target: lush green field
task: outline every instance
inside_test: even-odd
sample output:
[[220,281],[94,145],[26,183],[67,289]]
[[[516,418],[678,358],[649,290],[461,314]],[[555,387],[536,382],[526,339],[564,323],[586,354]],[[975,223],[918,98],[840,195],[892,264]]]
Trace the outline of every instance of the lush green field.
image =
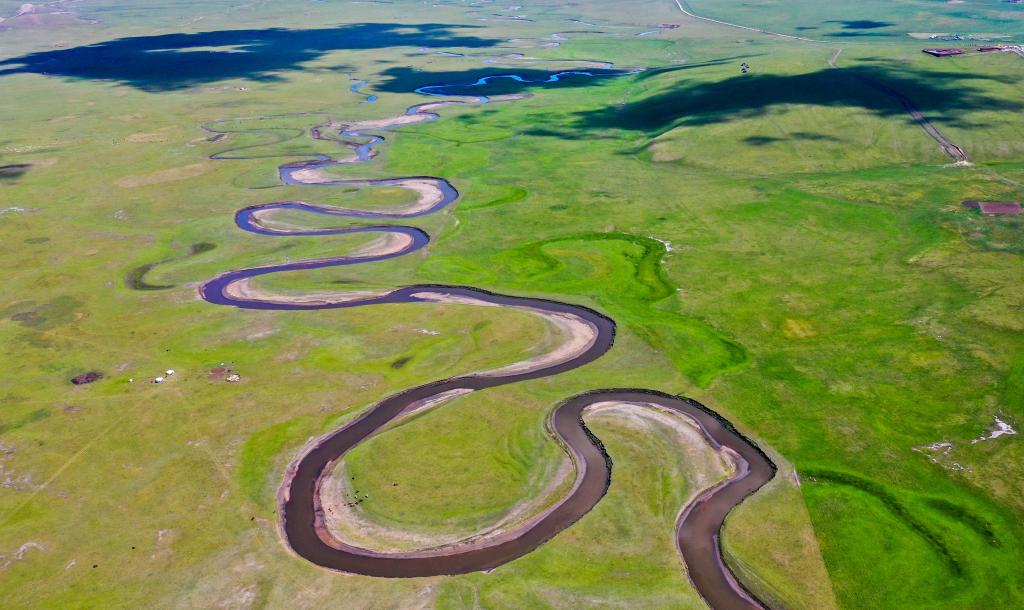
[[[432,235],[429,248],[377,264],[280,275],[259,282],[266,289],[291,294],[447,282],[595,307],[618,321],[615,346],[604,358],[570,373],[465,397],[418,416],[358,447],[341,466],[365,494],[359,515],[381,527],[425,538],[476,532],[510,516],[522,502],[552,494],[563,455],[544,430],[550,408],[575,393],[605,387],[640,387],[693,396],[726,417],[774,456],[780,476],[731,515],[722,538],[728,563],[763,600],[785,608],[1010,608],[1024,605],[1024,444],[1016,434],[978,442],[998,417],[1018,431],[1024,423],[1024,227],[1017,218],[982,216],[959,205],[963,199],[1021,200],[1024,187],[1024,58],[1008,53],[934,59],[907,32],[1020,33],[1021,7],[1003,2],[791,3],[688,2],[698,15],[829,41],[823,44],[782,39],[689,19],[670,0],[494,5],[350,2],[167,3],[83,1],[68,8],[91,23],[61,19],[0,30],[0,265],[6,277],[0,315],[0,595],[6,607],[305,607],[341,601],[352,607],[702,607],[673,546],[674,520],[712,459],[707,446],[680,443],[668,430],[602,415],[590,421],[615,463],[610,493],[589,515],[535,552],[489,573],[403,581],[327,573],[287,552],[278,535],[275,496],[285,468],[308,438],[336,428],[379,399],[415,384],[504,365],[544,352],[557,341],[543,321],[526,313],[461,305],[394,305],[330,312],[255,312],[210,305],[196,297],[197,284],[230,269],[341,254],[365,246],[369,237],[273,238],[238,231],[232,214],[243,206],[293,198],[368,210],[401,206],[411,195],[399,189],[318,189],[278,186],[276,167],[285,160],[343,151],[305,136],[313,124],[388,117],[425,100],[414,88],[514,71],[537,79],[589,59],[649,69],[634,75],[529,85],[504,81],[488,93],[532,93],[529,100],[443,108],[441,120],[390,132],[375,162],[336,171],[346,177],[442,176],[460,190],[461,200],[441,213],[407,221]],[[902,93],[970,156],[975,165],[955,168],[895,99],[862,83],[865,77]],[[287,212],[274,222],[305,226],[339,226],[332,220]],[[105,373],[101,382],[73,387],[69,378],[92,369]],[[218,366],[240,373],[239,384],[209,373]],[[212,142],[202,124],[233,133]],[[374,102],[348,90],[362,79]],[[4,2],[0,16],[14,16],[22,2]],[[214,152],[246,159],[212,161]]]

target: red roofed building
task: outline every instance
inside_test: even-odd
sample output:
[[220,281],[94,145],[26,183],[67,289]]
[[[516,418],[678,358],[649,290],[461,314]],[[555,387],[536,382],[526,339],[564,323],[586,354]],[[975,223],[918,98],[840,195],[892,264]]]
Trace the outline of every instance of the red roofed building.
[[991,215],[1004,215],[1021,214],[1024,210],[1018,202],[979,202],[980,210],[982,214]]
[[1011,215],[1024,213],[1024,209],[1019,202],[984,202],[973,200],[962,201],[962,206],[979,210],[982,214],[989,215]]

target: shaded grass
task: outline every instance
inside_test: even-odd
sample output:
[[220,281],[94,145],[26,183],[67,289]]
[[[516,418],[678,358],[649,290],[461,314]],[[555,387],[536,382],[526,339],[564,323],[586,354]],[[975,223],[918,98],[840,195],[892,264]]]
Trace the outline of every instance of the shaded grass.
[[280,478],[280,474],[274,469],[279,455],[286,446],[293,444],[296,438],[301,438],[303,428],[309,428],[309,422],[297,418],[275,424],[257,432],[248,438],[242,446],[237,469],[237,479],[242,492],[254,503],[265,507],[272,506],[273,492],[268,492],[268,488],[275,487],[270,483]]
[[175,287],[171,285],[157,285],[146,282],[145,277],[148,273],[158,266],[166,263],[179,261],[189,257],[194,256],[208,252],[216,248],[216,244],[208,242],[200,242],[189,245],[189,253],[182,257],[165,259],[152,263],[147,263],[131,269],[125,276],[125,283],[129,288],[137,290],[165,290]]
[[617,128],[658,134],[673,126],[702,126],[731,120],[754,118],[768,114],[774,107],[788,105],[835,106],[863,109],[881,117],[903,117],[906,109],[890,97],[866,87],[862,82],[871,82],[908,95],[923,112],[937,113],[948,122],[965,122],[962,111],[1012,111],[1021,109],[1021,103],[992,95],[984,85],[985,79],[1006,82],[1005,77],[937,70],[923,78],[897,64],[884,63],[856,65],[838,71],[826,67],[809,73],[775,73],[743,75],[710,82],[678,82],[656,93],[625,105],[582,114],[575,125],[581,129]]
[[957,577],[964,577],[964,568],[941,537],[927,526],[882,486],[872,481],[846,473],[808,469],[802,472],[810,483],[822,482],[849,486],[871,495],[881,503],[893,516],[923,539],[946,564],[950,575]]
[[271,82],[281,80],[278,71],[295,70],[331,51],[380,49],[404,46],[421,47],[491,47],[498,41],[462,34],[471,27],[449,24],[425,23],[403,28],[383,23],[359,23],[318,29],[240,29],[118,38],[85,46],[32,53],[0,61],[0,76],[27,73],[48,74],[67,78],[111,81],[153,92],[170,91],[231,79],[245,78],[256,81]]
[[[863,601],[864,592],[855,593],[846,583],[846,571],[863,569],[871,561],[881,568],[871,575],[879,589],[871,595],[873,599],[903,599],[923,607],[971,607],[993,603],[1004,596],[988,587],[994,579],[1011,577],[1018,550],[1005,548],[1003,540],[1008,536],[1016,536],[1018,528],[1003,515],[995,516],[988,509],[956,503],[946,498],[907,493],[849,473],[808,468],[804,473],[808,498],[830,521],[815,521],[848,552],[862,555],[858,557],[825,553],[841,603],[852,604],[854,598]],[[935,564],[922,562],[906,554],[914,544],[905,539],[909,535],[915,537],[940,559],[944,569],[939,570]],[[856,540],[856,536],[870,536],[869,531],[882,526],[885,542],[882,553]],[[861,514],[855,516],[849,511],[858,504]],[[913,584],[919,579],[930,579],[930,584]],[[872,504],[887,513],[884,518]]]
[[526,189],[519,187],[509,187],[507,194],[498,197],[482,203],[468,205],[464,204],[459,206],[459,211],[462,212],[496,207],[519,202],[524,200],[530,194]]

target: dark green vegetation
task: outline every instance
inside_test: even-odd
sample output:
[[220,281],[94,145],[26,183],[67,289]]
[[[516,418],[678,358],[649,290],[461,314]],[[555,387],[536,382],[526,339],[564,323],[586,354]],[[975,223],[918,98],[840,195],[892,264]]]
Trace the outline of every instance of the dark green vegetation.
[[[656,350],[662,353],[678,368],[699,385],[706,387],[717,375],[747,363],[747,355],[743,347],[723,336],[712,327],[696,318],[680,314],[678,303],[672,300],[678,289],[665,274],[663,265],[667,250],[666,245],[658,240],[620,232],[605,232],[563,236],[529,244],[501,254],[491,272],[502,278],[502,282],[525,291],[536,290],[546,284],[558,284],[562,293],[585,295],[595,299],[601,308]],[[484,279],[461,276],[455,281],[471,284]],[[616,286],[615,292],[595,289],[604,282]]]
[[[822,516],[814,525],[832,533],[836,546],[854,556],[849,563],[861,570],[868,570],[874,585],[863,604],[870,607],[898,603],[920,603],[912,592],[913,588],[925,588],[944,594],[930,605],[936,607],[971,605],[973,601],[964,598],[964,588],[974,582],[990,582],[994,579],[1014,579],[1014,563],[993,559],[983,566],[976,562],[964,563],[963,546],[989,548],[993,556],[1002,555],[1006,544],[1005,533],[1019,527],[1010,518],[999,524],[991,523],[971,509],[939,497],[898,497],[877,483],[844,473],[811,470],[805,473],[809,488],[807,496],[813,511]],[[889,565],[903,565],[910,580],[895,583],[870,568],[881,561]],[[868,549],[851,534],[856,531],[861,535],[869,532],[885,541],[878,550]],[[833,578],[840,597],[855,594]],[[931,562],[921,562],[921,555],[931,557]]]
[[[926,80],[915,72],[892,60],[875,60],[843,70],[830,69],[827,65],[816,71],[794,74],[748,74],[705,83],[683,83],[634,102],[582,114],[577,123],[580,129],[613,128],[633,130],[656,134],[672,126],[699,126],[767,115],[787,105],[856,108],[877,116],[906,120],[904,108],[889,97],[863,85],[863,81],[878,82],[882,87],[902,92],[917,101],[920,111],[943,116],[942,122],[971,126],[959,114],[966,111],[1019,112],[1024,106],[1019,100],[1002,98],[985,89],[984,81],[989,80],[1012,85],[1017,81],[1011,77],[935,70]],[[796,132],[790,137],[811,142],[830,139],[830,134]],[[747,141],[755,146],[784,140],[752,136]]]
[[195,256],[213,250],[217,245],[207,242],[199,242],[192,244],[189,248],[189,252],[185,257],[164,259],[154,263],[149,263],[141,265],[130,270],[126,276],[125,280],[125,284],[130,288],[138,290],[162,290],[174,287],[170,285],[156,285],[150,284],[145,281],[145,275],[161,264],[181,260],[190,256]]
[[[286,198],[370,209],[407,203],[409,194],[392,189],[301,189],[276,186],[277,156],[338,152],[304,135],[315,123],[387,117],[425,99],[410,93],[417,86],[514,71],[533,77],[595,59],[654,68],[636,76],[495,89],[535,93],[528,101],[442,109],[443,120],[390,133],[379,160],[355,170],[357,176],[443,175],[464,195],[447,213],[411,221],[434,236],[430,248],[399,260],[269,279],[263,288],[299,292],[384,288],[416,282],[457,283],[576,302],[602,310],[620,322],[615,348],[604,358],[573,373],[455,401],[371,441],[344,464],[371,498],[359,507],[375,523],[424,536],[484,528],[549,483],[560,455],[543,431],[547,411],[568,395],[599,387],[647,387],[695,396],[771,451],[786,475],[731,516],[723,537],[730,563],[766,599],[803,608],[1007,608],[1023,606],[1024,443],[1014,434],[973,444],[999,417],[1019,430],[1024,422],[1024,254],[1020,218],[981,216],[959,202],[1024,198],[1023,58],[1009,53],[930,59],[905,32],[1018,33],[1021,7],[1001,2],[770,3],[690,2],[698,14],[830,40],[825,45],[790,41],[689,20],[668,1],[524,4],[529,23],[496,19],[500,6],[280,2],[243,11],[219,3],[94,2],[74,6],[101,24],[1,31],[0,235],[5,286],[0,304],[0,367],[0,595],[8,607],[310,606],[345,599],[352,606],[535,607],[598,603],[637,607],[699,607],[671,545],[671,526],[702,449],[683,454],[665,435],[596,422],[616,465],[611,494],[587,517],[535,553],[486,575],[416,581],[383,581],[326,574],[287,554],[277,538],[274,496],[285,467],[308,437],[332,429],[381,397],[418,383],[513,362],[552,346],[557,338],[532,316],[460,306],[391,306],[369,311],[285,315],[214,308],[195,299],[194,285],[226,269],[337,254],[365,246],[365,237],[262,239],[233,228],[236,208]],[[976,163],[956,169],[893,99],[855,77],[866,76],[906,95]],[[348,91],[350,72],[359,73],[376,103]],[[77,388],[67,380],[93,369],[106,378]],[[249,160],[210,162],[207,155],[238,150]],[[208,374],[220,366],[242,374],[238,384]],[[198,127],[208,123],[234,133],[215,141]],[[679,23],[681,28],[638,38],[657,23]],[[0,15],[14,15],[21,2],[1,2]],[[172,367],[177,373],[161,385],[150,381]],[[281,223],[309,223],[307,216],[280,216]]]
[[276,71],[293,70],[331,51],[381,49],[400,47],[492,47],[495,41],[462,35],[458,32],[472,32],[473,27],[438,24],[425,24],[412,27],[413,32],[401,31],[392,24],[359,23],[340,27],[294,30],[279,28],[256,30],[226,30],[181,34],[129,37],[76,48],[37,52],[0,61],[0,76],[19,73],[43,73],[79,79],[95,79],[112,81],[154,92],[180,89],[235,78],[243,78],[264,82],[277,80]]

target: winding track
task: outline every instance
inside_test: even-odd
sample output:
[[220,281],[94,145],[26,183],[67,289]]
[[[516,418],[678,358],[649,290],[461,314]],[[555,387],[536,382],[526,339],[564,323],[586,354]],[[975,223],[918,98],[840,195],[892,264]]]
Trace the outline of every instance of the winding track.
[[[859,74],[849,73],[857,80],[863,84],[897,100],[915,123],[930,137],[938,143],[943,152],[953,160],[957,166],[970,165],[970,160],[965,150],[950,139],[916,107],[910,99],[898,91],[879,82]],[[801,37],[714,19],[698,15],[688,8],[685,0],[673,0],[680,11],[685,15],[691,18],[732,28],[750,31],[769,36],[812,43],[831,44],[827,41]],[[842,70],[836,63],[842,49],[836,49],[828,60],[829,67]],[[1024,52],[1019,53],[1023,56]]]
[[[394,224],[314,230],[288,230],[265,224],[266,216],[277,209],[361,219],[392,220],[431,214],[454,202],[459,196],[453,185],[441,178],[422,176],[385,179],[333,179],[320,172],[327,167],[368,162],[376,153],[374,146],[384,139],[377,133],[404,125],[440,118],[432,110],[451,104],[486,103],[486,96],[419,104],[395,118],[343,125],[330,121],[310,129],[311,138],[338,141],[355,153],[342,161],[323,156],[281,164],[278,172],[284,184],[328,187],[347,186],[395,186],[415,190],[419,199],[407,208],[376,212],[321,206],[295,200],[246,207],[236,213],[235,222],[240,229],[263,235],[317,236],[375,232],[386,238],[356,254],[231,271],[218,276],[199,287],[200,296],[211,303],[250,309],[277,310],[315,310],[370,306],[388,303],[451,302],[517,308],[580,328],[584,339],[566,353],[531,360],[497,370],[436,381],[399,392],[370,407],[359,418],[311,442],[289,468],[278,496],[283,538],[296,554],[324,568],[379,577],[412,577],[455,574],[491,569],[527,554],[584,516],[605,495],[611,480],[611,460],[598,439],[587,429],[582,418],[587,409],[599,403],[613,402],[676,412],[694,420],[713,449],[725,448],[735,465],[734,477],[702,493],[679,514],[676,532],[677,544],[694,587],[714,609],[760,608],[764,605],[738,583],[723,562],[718,534],[729,511],[772,478],[776,468],[766,455],[718,415],[694,401],[648,390],[626,389],[599,390],[572,397],[552,411],[548,429],[574,462],[576,477],[570,491],[553,506],[510,531],[448,547],[403,553],[381,553],[349,545],[335,538],[325,526],[319,488],[326,474],[345,453],[402,415],[460,394],[558,374],[594,361],[611,348],[615,333],[615,321],[587,307],[541,299],[496,294],[466,286],[412,285],[377,294],[334,295],[312,299],[266,296],[250,292],[248,283],[252,278],[287,271],[367,263],[402,256],[426,246],[430,236],[415,227]],[[528,82],[517,75],[500,75],[465,84],[421,87],[417,93],[444,97],[452,88],[482,87],[499,77]],[[567,75],[598,76],[625,72],[594,73],[574,71],[554,74],[544,82],[554,82]],[[366,138],[363,144],[330,137],[324,132],[336,129],[342,138]],[[238,159],[247,157],[220,153],[210,159]],[[211,134],[230,133],[204,125]]]
[[[951,158],[957,165],[970,165],[970,160],[965,150],[950,139],[916,107],[910,99],[898,91],[879,82],[859,74],[846,72],[860,82],[899,101],[912,120],[916,124],[930,137],[938,144],[945,154]],[[837,61],[842,49],[836,49],[828,60],[829,67],[839,70],[844,70],[837,65]]]
[[827,44],[827,41],[814,39],[771,31],[759,28],[737,24],[705,17],[697,14],[692,11],[684,0],[673,0],[680,11],[685,15],[694,19],[729,27],[781,38],[816,43],[823,43]]

